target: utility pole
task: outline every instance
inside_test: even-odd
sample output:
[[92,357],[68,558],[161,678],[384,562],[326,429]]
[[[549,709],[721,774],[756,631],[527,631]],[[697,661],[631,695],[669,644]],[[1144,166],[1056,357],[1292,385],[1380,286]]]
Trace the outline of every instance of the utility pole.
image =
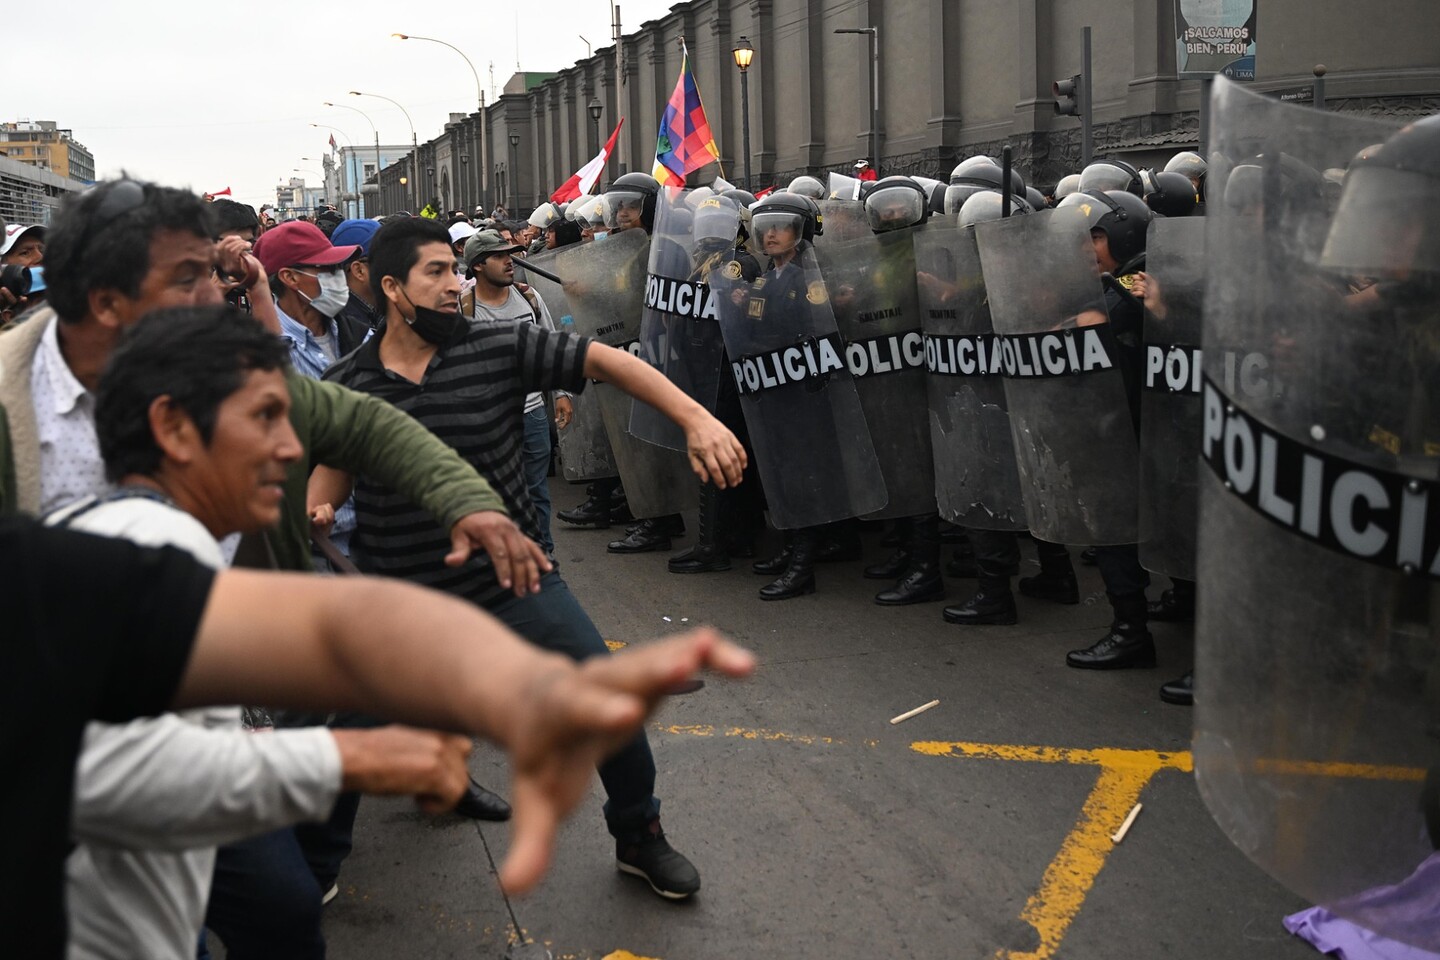
[[[613,34],[614,44],[616,115],[617,121],[625,116],[625,108],[623,96],[624,74],[623,35],[621,25],[621,13],[619,5],[612,2]],[[627,131],[617,141],[616,158],[619,174],[623,176],[628,170],[629,152],[628,148],[629,132]]]

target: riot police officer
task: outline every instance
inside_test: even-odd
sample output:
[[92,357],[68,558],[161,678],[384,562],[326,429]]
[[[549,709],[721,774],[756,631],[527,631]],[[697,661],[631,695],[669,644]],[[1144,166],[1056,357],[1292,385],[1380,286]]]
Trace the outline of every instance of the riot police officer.
[[[1131,415],[1138,434],[1140,389],[1143,366],[1143,306],[1131,289],[1143,276],[1146,233],[1152,214],[1145,202],[1128,190],[1119,189],[1088,191],[1083,189],[1062,204],[1080,210],[1089,226],[1098,270],[1106,278],[1105,311],[1119,354],[1118,361],[1124,380]],[[1107,634],[1089,647],[1067,653],[1066,665],[1084,669],[1111,669],[1154,666],[1156,661],[1153,639],[1147,629],[1149,573],[1139,564],[1137,544],[1096,546],[1096,559],[1115,617]],[[1082,172],[1082,185],[1089,173],[1092,180],[1134,173],[1133,186],[1139,187],[1138,171],[1121,161],[1106,161],[1102,170],[1093,165]]]

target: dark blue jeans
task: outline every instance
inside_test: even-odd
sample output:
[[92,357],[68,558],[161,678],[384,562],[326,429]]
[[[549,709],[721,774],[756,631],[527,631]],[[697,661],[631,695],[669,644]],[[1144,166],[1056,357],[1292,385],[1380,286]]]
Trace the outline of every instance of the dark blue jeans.
[[524,416],[524,436],[522,452],[523,466],[530,498],[534,507],[541,538],[541,545],[547,554],[553,553],[554,546],[551,531],[551,505],[547,475],[551,457],[551,444],[549,420],[546,408],[542,407]]
[[[539,647],[566,655],[577,661],[610,654],[601,636],[557,571],[542,577],[540,593],[506,600],[488,611],[520,635]],[[654,795],[656,770],[648,741],[643,731],[599,767],[599,774],[608,798],[604,810],[608,829],[617,839],[631,840],[647,836],[646,825],[659,815],[660,802]]]
[[[291,829],[285,829],[219,848],[205,924],[224,943],[229,960],[324,960],[325,943],[321,930],[322,893]],[[203,960],[209,956],[202,939],[199,956]]]

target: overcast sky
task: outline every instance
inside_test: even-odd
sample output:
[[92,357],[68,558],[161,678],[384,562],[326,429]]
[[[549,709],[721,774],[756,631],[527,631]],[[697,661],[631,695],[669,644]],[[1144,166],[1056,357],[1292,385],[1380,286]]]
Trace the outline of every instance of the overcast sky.
[[[5,81],[0,86],[0,120],[54,120],[93,152],[101,179],[125,169],[135,176],[205,192],[232,188],[236,199],[256,205],[274,201],[274,187],[300,168],[317,171],[331,131],[310,127],[315,122],[339,128],[336,142],[373,143],[370,123],[354,110],[323,107],[324,100],[356,106],[371,117],[384,143],[409,143],[411,130],[400,110],[381,99],[347,96],[349,90],[378,93],[404,104],[422,143],[441,132],[450,112],[473,111],[476,104],[475,80],[460,56],[439,44],[391,38],[397,32],[442,39],[460,49],[474,63],[489,100],[491,63],[497,92],[520,64],[527,71],[560,70],[587,56],[585,37],[596,49],[611,45],[610,0],[547,0],[404,3],[357,0],[322,3],[315,0],[253,0],[224,4],[144,0],[126,5],[111,0],[79,0],[54,8],[32,8],[0,29]],[[666,13],[677,0],[622,0],[622,25],[627,35]]]

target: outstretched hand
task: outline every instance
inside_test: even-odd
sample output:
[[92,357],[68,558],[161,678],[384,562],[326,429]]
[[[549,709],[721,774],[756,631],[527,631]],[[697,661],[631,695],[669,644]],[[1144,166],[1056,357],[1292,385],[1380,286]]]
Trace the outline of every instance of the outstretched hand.
[[513,740],[508,744],[512,765],[513,829],[511,846],[500,872],[501,884],[510,893],[524,893],[536,885],[549,865],[558,825],[586,794],[595,765],[630,740],[668,692],[704,667],[734,678],[749,675],[756,665],[753,655],[706,628],[682,636],[586,661],[577,668],[558,660],[554,669],[539,675],[521,700],[527,716],[515,719]]
[[489,555],[501,588],[512,589],[517,597],[540,592],[540,577],[554,569],[542,548],[527,537],[509,517],[497,511],[476,511],[462,518],[451,528],[452,551],[444,559],[448,566],[457,567],[466,562],[475,548]]
[[729,429],[708,412],[686,427],[687,451],[692,468],[701,482],[708,482],[721,489],[738,485],[742,480],[748,460],[744,447]]

